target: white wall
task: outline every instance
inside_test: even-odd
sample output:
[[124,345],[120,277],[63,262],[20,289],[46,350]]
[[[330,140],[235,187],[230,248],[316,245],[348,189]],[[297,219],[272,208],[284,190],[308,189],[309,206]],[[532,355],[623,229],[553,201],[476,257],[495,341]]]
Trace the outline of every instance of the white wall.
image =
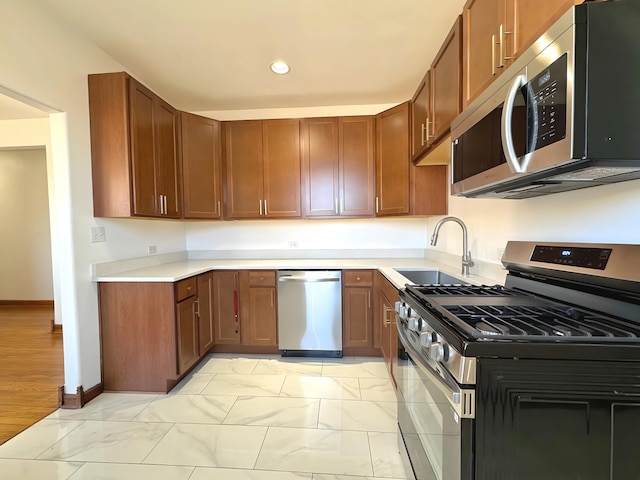
[[[498,263],[497,251],[504,248],[508,240],[551,241],[640,244],[640,180],[578,190],[522,200],[450,198],[449,213],[462,219],[468,227],[470,249],[474,258]],[[436,249],[459,255],[462,251],[460,228],[454,224],[448,224],[442,227]],[[439,217],[427,220],[427,234],[431,235]]]
[[[61,289],[61,311],[64,334],[65,391],[73,394],[80,384],[87,390],[100,382],[100,360],[97,298],[97,286],[89,280],[91,263],[140,256],[148,244],[156,244],[160,249],[185,250],[185,228],[181,223],[126,220],[105,220],[93,218],[92,205],[89,121],[87,91],[87,74],[92,73],[127,70],[94,45],[75,35],[69,27],[59,22],[38,4],[29,0],[2,0],[3,27],[0,54],[0,85],[63,112],[50,115],[52,178],[54,193],[53,207],[58,239],[53,256],[60,266],[57,276]],[[90,226],[106,225],[107,242],[103,244],[90,244]]]
[[21,149],[7,150],[0,150],[0,228],[3,232],[0,239],[0,300],[53,300],[52,270],[46,155],[44,148],[25,150]]
[[[187,249],[192,250],[286,250],[293,255],[297,253],[304,256],[304,250],[339,250],[422,249],[426,248],[426,223],[424,218],[381,218],[375,219],[295,220],[272,220],[209,222],[202,223],[194,222],[189,223],[187,229]],[[288,241],[298,241],[298,250],[289,250]]]

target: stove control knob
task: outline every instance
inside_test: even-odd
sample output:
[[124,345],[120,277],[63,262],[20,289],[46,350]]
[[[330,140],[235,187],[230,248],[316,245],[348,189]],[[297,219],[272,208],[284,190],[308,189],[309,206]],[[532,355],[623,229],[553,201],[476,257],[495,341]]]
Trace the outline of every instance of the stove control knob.
[[416,313],[416,312],[411,311],[409,315],[408,320],[408,328],[413,331],[418,332],[420,331],[422,320]]
[[448,362],[450,355],[450,350],[448,344],[444,343],[436,342],[431,344],[429,351],[430,357],[434,360],[438,362],[442,362],[444,363]]
[[429,349],[431,346],[433,342],[437,341],[437,334],[434,332],[430,332],[426,331],[420,334],[420,345]]

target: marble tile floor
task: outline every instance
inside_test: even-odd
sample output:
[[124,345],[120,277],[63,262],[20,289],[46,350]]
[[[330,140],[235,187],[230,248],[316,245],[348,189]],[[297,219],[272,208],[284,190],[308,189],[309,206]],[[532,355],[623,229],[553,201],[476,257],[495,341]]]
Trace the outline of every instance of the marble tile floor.
[[382,359],[358,357],[334,359],[215,354],[209,356],[168,395],[116,393],[104,393],[80,410],[58,410],[12,439],[0,446],[0,477],[4,480],[40,479],[103,480],[128,479],[179,480],[340,480],[406,479],[398,449],[395,394]]

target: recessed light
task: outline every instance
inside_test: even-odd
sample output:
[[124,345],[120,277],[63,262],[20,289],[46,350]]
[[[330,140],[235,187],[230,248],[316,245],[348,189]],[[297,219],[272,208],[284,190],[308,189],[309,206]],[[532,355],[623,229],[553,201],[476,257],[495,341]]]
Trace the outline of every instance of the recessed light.
[[289,72],[290,68],[288,64],[285,62],[280,60],[276,60],[271,63],[270,67],[273,72],[280,75],[283,75]]

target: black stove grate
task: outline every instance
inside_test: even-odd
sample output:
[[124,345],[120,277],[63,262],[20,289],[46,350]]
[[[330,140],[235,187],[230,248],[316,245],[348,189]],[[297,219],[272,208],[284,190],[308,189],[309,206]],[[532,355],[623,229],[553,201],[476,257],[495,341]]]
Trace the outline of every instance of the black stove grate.
[[432,285],[408,285],[405,289],[418,300],[424,296],[441,296],[464,295],[497,296],[512,296],[516,294],[506,289],[500,285],[486,286],[488,285],[459,285],[436,284]]
[[571,307],[556,307],[485,305],[479,306],[455,305],[441,307],[472,329],[472,336],[491,339],[531,339],[550,340],[577,341],[628,341],[636,343],[640,340],[640,327],[617,319],[594,314]]

